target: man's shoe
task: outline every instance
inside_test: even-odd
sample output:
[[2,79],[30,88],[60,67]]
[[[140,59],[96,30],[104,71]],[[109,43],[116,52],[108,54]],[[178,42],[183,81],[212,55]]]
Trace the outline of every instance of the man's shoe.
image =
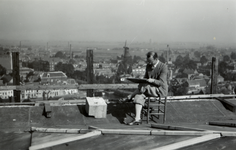
[[142,120],[141,119],[137,121],[135,120],[127,124],[128,125],[138,125],[142,124]]

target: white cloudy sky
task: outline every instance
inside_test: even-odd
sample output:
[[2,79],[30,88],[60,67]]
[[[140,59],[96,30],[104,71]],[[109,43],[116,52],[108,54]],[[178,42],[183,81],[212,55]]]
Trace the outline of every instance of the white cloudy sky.
[[127,40],[132,41],[149,41],[150,39],[154,42],[161,42],[166,41],[177,42],[210,42],[214,41],[221,42],[236,42],[236,0],[0,0],[0,39],[27,40],[46,40],[101,41],[122,41]]

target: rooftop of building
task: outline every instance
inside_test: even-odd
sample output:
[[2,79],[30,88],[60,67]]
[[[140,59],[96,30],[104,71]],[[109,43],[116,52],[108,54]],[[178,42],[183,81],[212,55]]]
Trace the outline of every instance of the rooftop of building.
[[[162,124],[162,119],[156,119],[156,122],[152,122],[148,125],[145,120],[140,126],[128,126],[123,123],[124,119],[128,120],[132,120],[134,115],[134,105],[131,103],[119,103],[110,101],[107,105],[107,112],[105,118],[95,118],[92,116],[88,116],[85,105],[67,105],[51,106],[52,115],[51,118],[47,118],[42,114],[44,110],[44,105],[36,106],[6,107],[0,107],[1,122],[0,135],[1,138],[0,147],[4,149],[27,149],[32,146],[42,143],[46,143],[69,138],[72,138],[86,134],[58,133],[53,132],[49,133],[36,131],[30,132],[31,127],[51,129],[58,129],[70,131],[72,129],[76,129],[82,131],[97,131],[100,129],[104,129],[108,131],[120,131],[120,133],[114,134],[103,134],[81,140],[76,140],[63,144],[59,144],[50,148],[55,149],[69,149],[73,150],[78,148],[83,149],[118,149],[151,149],[169,145],[183,141],[196,138],[202,136],[197,134],[204,132],[198,130],[203,130],[219,132],[223,132],[230,131],[230,133],[235,133],[236,129],[231,127],[209,125],[209,122],[229,122],[233,125],[236,124],[236,115],[225,107],[218,99],[205,99],[197,98],[199,99],[169,100],[167,102],[167,119],[165,124]],[[227,149],[232,149],[235,144],[236,136],[224,136],[208,142],[207,140],[199,144],[193,145],[183,148],[184,149],[218,149],[222,146]],[[167,135],[149,135],[145,133],[151,131],[157,131],[165,133]],[[184,134],[176,135],[171,135],[179,131]],[[228,101],[234,104],[236,104],[235,100],[229,99]],[[190,135],[188,134],[193,132],[194,128],[196,135]],[[152,124],[160,126],[158,127],[153,127]]]
[[67,77],[66,74],[61,71],[52,71],[50,72],[45,72],[42,74],[42,78],[53,78],[60,77],[58,78],[63,77]]

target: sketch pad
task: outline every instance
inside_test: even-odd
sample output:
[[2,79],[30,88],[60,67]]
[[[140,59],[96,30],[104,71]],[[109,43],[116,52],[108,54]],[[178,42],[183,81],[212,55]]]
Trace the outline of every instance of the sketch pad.
[[147,79],[133,78],[128,78],[126,79],[135,83],[149,83],[147,80]]

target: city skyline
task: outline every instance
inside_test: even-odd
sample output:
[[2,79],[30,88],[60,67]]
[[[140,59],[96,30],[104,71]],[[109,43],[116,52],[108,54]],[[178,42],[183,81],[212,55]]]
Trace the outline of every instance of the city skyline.
[[93,0],[70,0],[66,1],[60,0],[0,0],[0,28],[1,32],[0,39],[13,40],[18,40],[71,41],[106,41],[110,42],[127,40],[128,44],[142,41],[163,42],[196,42],[219,43],[235,43],[236,39],[236,34],[235,30],[236,24],[236,1],[230,0],[220,1],[222,0],[194,0],[190,1],[184,0],[167,0],[165,1],[159,0],[101,0],[97,1]]

